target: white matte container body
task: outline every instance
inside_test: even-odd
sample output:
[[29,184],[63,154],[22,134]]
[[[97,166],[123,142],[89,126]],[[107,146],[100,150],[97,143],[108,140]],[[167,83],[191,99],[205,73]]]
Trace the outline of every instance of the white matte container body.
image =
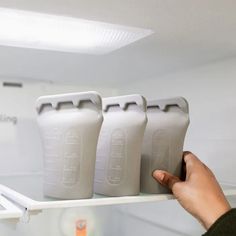
[[153,179],[152,174],[155,169],[165,170],[177,176],[181,175],[182,156],[184,141],[189,122],[188,105],[187,101],[181,97],[162,100],[148,101],[147,104],[147,111],[148,123],[145,132],[142,150],[141,173],[141,192],[148,193],[169,193],[170,191],[159,184]]
[[101,97],[95,92],[86,92],[82,93],[78,93],[57,95],[40,97],[37,101],[38,119],[38,123],[40,130],[44,151],[44,195],[61,199],[70,199],[91,198],[93,194],[93,185],[95,168],[96,152],[97,143],[99,134],[103,119],[102,112],[102,104]]
[[145,129],[147,121],[146,112],[146,100],[140,95],[127,95],[129,96],[112,97],[103,99],[103,111],[104,121],[101,130],[98,143],[95,176],[95,193],[111,196],[119,196],[138,195],[140,191],[140,175],[141,153],[141,148]]

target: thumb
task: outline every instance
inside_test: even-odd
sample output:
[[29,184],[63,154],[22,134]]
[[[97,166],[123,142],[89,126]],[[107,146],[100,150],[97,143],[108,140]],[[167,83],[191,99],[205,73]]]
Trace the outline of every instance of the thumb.
[[160,184],[165,186],[171,189],[172,190],[175,183],[182,182],[179,178],[165,171],[160,170],[156,170],[153,172],[153,176]]

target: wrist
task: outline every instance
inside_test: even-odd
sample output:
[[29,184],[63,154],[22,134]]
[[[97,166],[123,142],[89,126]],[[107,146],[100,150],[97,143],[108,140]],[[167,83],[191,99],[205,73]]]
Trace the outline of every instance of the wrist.
[[231,210],[231,208],[227,201],[226,203],[219,206],[212,204],[212,210],[211,208],[205,218],[202,221],[204,227],[208,230],[217,220],[218,219],[229,211]]

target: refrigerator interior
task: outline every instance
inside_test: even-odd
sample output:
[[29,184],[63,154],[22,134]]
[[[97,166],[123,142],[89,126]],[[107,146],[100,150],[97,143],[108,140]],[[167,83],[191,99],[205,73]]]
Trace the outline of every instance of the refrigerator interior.
[[[67,53],[0,46],[0,109],[0,151],[1,155],[0,174],[0,185],[7,186],[41,200],[38,185],[33,180],[41,177],[43,169],[42,149],[36,122],[35,100],[38,96],[52,94],[94,90],[99,92],[103,97],[136,93],[143,94],[147,99],[183,96],[188,100],[190,108],[190,124],[185,141],[185,150],[191,150],[213,170],[220,183],[228,189],[236,189],[235,157],[236,149],[236,98],[235,94],[236,80],[236,57],[235,50],[236,34],[233,29],[236,21],[236,17],[234,13],[235,3],[208,1],[190,2],[186,0],[181,3],[166,1],[144,1],[137,3],[130,1],[117,2],[113,1],[72,1],[68,4],[64,2],[46,1],[41,2],[25,1],[1,1],[0,6],[57,14],[62,14],[113,23],[153,29],[155,34],[107,55],[95,56],[83,54]],[[71,236],[75,234],[77,220],[87,220],[88,235],[104,236],[153,235],[169,236],[186,235],[190,236],[201,235],[204,231],[200,224],[180,207],[176,200],[160,199],[156,201],[145,198],[127,200],[126,204],[118,199],[106,204],[98,199],[92,203],[88,201],[80,205],[58,207],[52,206],[41,209],[28,210],[6,197],[0,201],[0,213],[9,207],[8,217],[0,219],[0,236],[37,236],[41,235],[56,236]],[[3,82],[13,82],[22,83],[20,87],[5,86]],[[228,197],[232,206],[236,206],[235,193]],[[35,202],[28,202],[34,207]]]

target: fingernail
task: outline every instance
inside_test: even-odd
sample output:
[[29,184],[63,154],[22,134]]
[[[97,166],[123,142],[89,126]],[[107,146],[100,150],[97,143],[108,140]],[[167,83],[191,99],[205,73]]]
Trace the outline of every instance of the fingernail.
[[159,180],[159,181],[163,181],[164,179],[164,174],[162,172],[158,171],[154,171],[153,174],[153,176]]

